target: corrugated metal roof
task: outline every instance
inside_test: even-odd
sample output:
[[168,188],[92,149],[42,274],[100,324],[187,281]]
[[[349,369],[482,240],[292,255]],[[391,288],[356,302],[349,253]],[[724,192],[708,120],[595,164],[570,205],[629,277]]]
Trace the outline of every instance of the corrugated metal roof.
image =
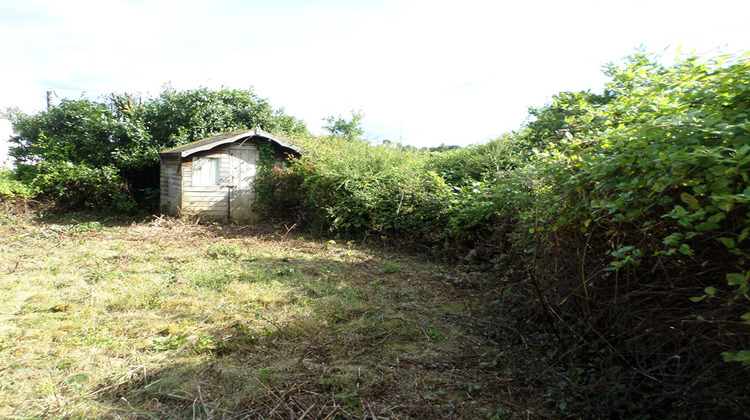
[[171,156],[178,155],[181,157],[186,157],[195,153],[212,149],[217,146],[234,142],[243,138],[254,137],[263,137],[277,144],[282,147],[289,149],[300,154],[304,154],[304,150],[300,147],[279,139],[259,128],[249,130],[245,130],[223,133],[207,138],[199,140],[183,145],[160,152],[159,155],[164,156]]

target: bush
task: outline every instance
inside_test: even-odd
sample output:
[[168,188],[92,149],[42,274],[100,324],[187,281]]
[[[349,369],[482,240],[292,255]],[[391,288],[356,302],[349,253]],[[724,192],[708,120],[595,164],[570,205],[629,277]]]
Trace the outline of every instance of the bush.
[[431,155],[429,166],[450,185],[459,187],[484,180],[488,177],[492,178],[504,172],[517,167],[524,161],[526,151],[521,148],[518,141],[508,134],[499,138],[492,140],[485,144],[474,145],[464,148],[458,148],[439,153],[435,153]]
[[15,172],[8,169],[0,169],[0,200],[9,200],[17,198],[25,199],[30,198],[33,194],[33,190],[27,185],[15,179]]
[[[103,102],[86,99],[74,100],[63,100],[61,104],[34,115],[26,115],[17,110],[11,110],[10,115],[17,135],[10,140],[15,145],[10,152],[23,172],[30,172],[29,180],[39,177],[35,182],[43,187],[42,193],[49,198],[61,198],[58,208],[77,209],[106,209],[110,211],[127,211],[132,208],[132,200],[125,195],[139,200],[142,208],[156,208],[158,195],[153,192],[159,188],[159,166],[158,151],[223,132],[261,127],[268,131],[303,134],[308,130],[302,122],[271,107],[266,100],[258,97],[251,91],[237,90],[225,90],[215,91],[204,88],[180,92],[168,87],[158,98],[143,100],[139,95],[113,94]],[[57,175],[50,172],[56,167],[65,172]],[[77,193],[72,191],[78,186],[86,190]],[[41,161],[43,166],[36,168]]]
[[[565,123],[578,129],[563,133],[534,160],[532,200],[521,194],[516,229],[518,247],[534,244],[527,272],[531,295],[546,312],[561,335],[573,337],[558,360],[558,377],[549,380],[566,384],[550,394],[551,401],[597,417],[663,415],[678,413],[704,418],[733,418],[747,412],[750,371],[736,362],[747,363],[750,310],[748,280],[750,217],[750,122],[747,111],[750,101],[750,62],[728,56],[707,62],[696,57],[681,58],[673,67],[664,67],[647,55],[632,56],[624,67],[609,66],[609,98],[605,104],[589,103],[568,114]],[[593,374],[571,375],[588,366],[595,366]]]
[[76,165],[71,163],[55,162],[43,162],[35,166],[24,166],[19,168],[19,173],[23,176],[39,198],[52,200],[56,209],[61,211],[78,210],[91,210],[118,213],[128,213],[134,211],[136,206],[117,170],[110,166],[95,168],[82,164]]
[[305,148],[311,151],[292,167],[292,173],[303,178],[301,185],[306,197],[306,210],[308,219],[319,232],[327,231],[337,234],[368,234],[420,236],[434,237],[441,234],[441,226],[446,218],[445,210],[451,196],[450,189],[436,173],[428,170],[428,153],[413,149],[387,145],[373,146],[363,140],[331,136],[306,140]]

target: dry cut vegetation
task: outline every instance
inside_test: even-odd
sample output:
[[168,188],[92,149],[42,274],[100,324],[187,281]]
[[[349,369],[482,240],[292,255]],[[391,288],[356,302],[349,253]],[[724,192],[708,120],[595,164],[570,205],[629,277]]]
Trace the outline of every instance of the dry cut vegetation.
[[42,222],[18,218],[0,223],[0,300],[0,418],[256,418],[279,419],[324,418],[497,418],[535,416],[522,402],[538,393],[516,385],[498,351],[518,338],[491,315],[497,281],[387,250],[367,248],[358,244],[309,239],[284,231],[164,219],[118,226],[70,219]]

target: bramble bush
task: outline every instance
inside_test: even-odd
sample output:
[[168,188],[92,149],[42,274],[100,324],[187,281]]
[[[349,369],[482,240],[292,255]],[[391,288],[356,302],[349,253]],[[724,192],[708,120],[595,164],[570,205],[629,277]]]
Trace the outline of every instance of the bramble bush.
[[96,168],[83,164],[75,165],[69,162],[43,162],[33,167],[33,172],[26,171],[25,176],[34,176],[27,182],[38,198],[54,202],[53,208],[58,211],[67,211],[84,210],[108,213],[125,214],[132,212],[136,207],[136,203],[128,192],[126,184],[119,174],[116,168],[109,166]]
[[[536,246],[527,273],[532,292],[548,314],[555,313],[557,330],[572,332],[578,337],[574,348],[566,350],[571,369],[580,366],[580,359],[598,366],[597,376],[567,383],[558,402],[593,415],[634,417],[680,412],[703,418],[729,418],[746,413],[747,405],[748,362],[750,305],[748,301],[748,240],[750,209],[750,122],[747,109],[750,104],[750,64],[745,56],[705,60],[697,57],[679,57],[672,67],[663,66],[647,54],[636,54],[622,68],[611,64],[605,72],[613,79],[606,85],[607,102],[586,104],[565,117],[564,125],[578,130],[558,129],[533,161],[535,175],[534,204],[518,212],[517,234]],[[618,393],[606,391],[616,384]]]
[[439,153],[430,153],[429,168],[443,178],[448,185],[460,187],[473,183],[480,182],[520,166],[525,161],[527,153],[511,135],[505,135],[499,138],[491,140],[487,143],[449,150]]
[[445,217],[445,208],[451,195],[449,186],[435,172],[428,169],[428,153],[411,148],[403,148],[398,145],[371,145],[367,141],[350,137],[328,136],[315,139],[302,140],[302,145],[310,152],[292,166],[291,173],[302,178],[300,185],[304,194],[306,214],[309,221],[318,232],[331,232],[335,234],[370,235],[406,235],[415,237],[433,237],[440,234],[440,226]]
[[[604,70],[610,79],[601,94],[561,92],[547,106],[530,109],[531,120],[517,131],[483,145],[430,152],[393,144],[373,145],[352,135],[311,138],[301,124],[248,93],[196,91],[178,93],[168,89],[158,100],[135,105],[120,96],[109,106],[75,100],[33,117],[18,116],[16,122],[22,129],[15,156],[22,159],[17,175],[33,188],[68,207],[129,209],[132,175],[148,169],[149,147],[163,148],[229,129],[250,128],[261,121],[284,133],[300,135],[292,140],[310,151],[287,170],[272,169],[263,173],[268,201],[294,209],[314,232],[345,236],[374,235],[451,251],[494,263],[497,270],[512,261],[518,292],[533,306],[516,328],[546,325],[534,333],[549,365],[541,375],[521,378],[530,386],[548,388],[547,401],[558,413],[601,418],[659,418],[663,417],[732,418],[746,416],[750,405],[750,246],[750,118],[750,63],[747,55],[712,58],[680,56],[668,67],[649,54],[637,54]],[[8,183],[0,176],[0,195]]]
[[748,407],[750,312],[748,277],[750,130],[747,108],[750,103],[750,66],[746,57],[680,57],[669,67],[646,54],[635,54],[621,66],[607,65],[608,82],[603,93],[559,93],[548,106],[530,110],[534,119],[514,133],[485,145],[434,153],[334,137],[320,138],[306,148],[313,151],[291,168],[304,192],[307,220],[335,234],[376,234],[422,242],[428,246],[446,243],[460,251],[484,249],[483,258],[516,262],[522,289],[548,326],[549,368],[543,376],[525,379],[533,386],[549,388],[548,402],[557,412],[598,417],[691,416],[705,418],[742,417]]

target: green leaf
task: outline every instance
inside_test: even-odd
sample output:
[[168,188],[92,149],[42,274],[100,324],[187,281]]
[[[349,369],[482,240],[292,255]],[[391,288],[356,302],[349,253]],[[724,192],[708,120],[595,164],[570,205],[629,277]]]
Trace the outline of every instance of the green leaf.
[[729,249],[733,249],[737,247],[736,246],[735,241],[731,238],[724,237],[720,237],[716,239],[716,240],[721,243],[726,247]]
[[746,285],[747,283],[746,275],[741,273],[728,273],[727,272],[726,277],[728,284],[733,285]]
[[717,223],[724,219],[726,216],[726,214],[724,213],[716,213],[708,218],[707,221],[711,222],[712,223]]
[[732,210],[734,206],[734,201],[725,200],[724,201],[720,201],[716,204],[718,208],[726,212],[728,212]]
[[686,192],[684,192],[680,195],[681,201],[682,201],[689,206],[689,208],[693,209],[694,210],[698,210],[701,208],[699,204],[699,202],[695,197],[690,194]]
[[662,242],[667,245],[677,246],[680,242],[685,237],[683,233],[675,232],[677,233],[673,233],[668,236],[664,238]]
[[705,293],[711,296],[713,296],[716,294],[717,290],[715,287],[711,286],[704,288]]
[[744,229],[743,229],[737,239],[738,244],[739,243],[743,241],[743,240],[747,238],[748,234],[750,234],[750,228],[746,228]]
[[716,223],[708,221],[704,222],[701,222],[694,226],[696,230],[701,232],[705,232],[718,229],[720,226]]
[[712,166],[710,169],[713,175],[720,177],[721,176],[725,176],[727,172],[727,168],[723,166]]
[[721,353],[723,357],[725,362],[741,362],[745,366],[750,365],[750,350],[742,350],[737,352],[723,352]]
[[70,376],[64,378],[64,380],[67,384],[78,383],[86,382],[89,378],[84,374],[78,374]]

